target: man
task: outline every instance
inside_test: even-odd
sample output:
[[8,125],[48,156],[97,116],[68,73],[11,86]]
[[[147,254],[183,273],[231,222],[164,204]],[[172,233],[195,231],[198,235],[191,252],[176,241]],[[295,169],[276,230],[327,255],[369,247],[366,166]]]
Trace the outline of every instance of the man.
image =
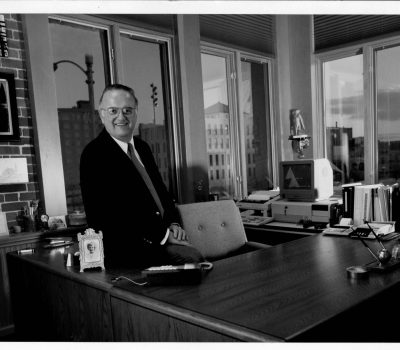
[[99,112],[104,128],[97,138],[87,145],[81,155],[80,178],[82,194],[88,225],[96,231],[102,230],[106,265],[150,266],[202,261],[203,259],[200,253],[188,243],[185,231],[178,225],[178,215],[174,203],[163,182],[149,147],[144,141],[132,136],[137,120],[138,102],[133,90],[123,85],[115,84],[105,88],[100,99]]

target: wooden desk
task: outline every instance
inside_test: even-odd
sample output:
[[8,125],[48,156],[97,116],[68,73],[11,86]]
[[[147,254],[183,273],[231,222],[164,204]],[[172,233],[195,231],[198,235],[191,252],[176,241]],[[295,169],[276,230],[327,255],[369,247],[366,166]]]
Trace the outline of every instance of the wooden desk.
[[309,236],[318,234],[322,232],[322,229],[308,228],[303,228],[303,226],[299,224],[279,222],[274,221],[267,224],[262,225],[258,226],[252,225],[244,225],[247,237],[249,241],[254,241],[262,243],[269,245],[275,245],[284,243]]
[[112,286],[111,277],[121,274],[136,278],[136,271],[79,272],[78,267],[65,268],[62,254],[50,256],[48,251],[30,256],[19,256],[14,253],[8,255],[12,293],[16,315],[17,330],[23,331],[30,337],[54,340],[179,341],[400,341],[397,325],[378,321],[384,315],[396,315],[399,310],[397,299],[400,287],[400,269],[378,274],[371,274],[367,280],[350,280],[346,274],[346,266],[365,264],[371,261],[369,253],[360,242],[347,238],[315,235],[266,249],[215,262],[214,269],[206,273],[201,284],[193,286],[134,286],[127,282],[118,282],[118,287]]
[[6,335],[12,333],[14,329],[12,312],[10,298],[9,283],[6,259],[6,253],[14,251],[29,248],[33,248],[39,245],[46,237],[55,236],[72,236],[76,237],[77,232],[84,232],[85,227],[71,227],[64,229],[50,231],[27,232],[23,232],[0,237],[0,315],[0,336]]

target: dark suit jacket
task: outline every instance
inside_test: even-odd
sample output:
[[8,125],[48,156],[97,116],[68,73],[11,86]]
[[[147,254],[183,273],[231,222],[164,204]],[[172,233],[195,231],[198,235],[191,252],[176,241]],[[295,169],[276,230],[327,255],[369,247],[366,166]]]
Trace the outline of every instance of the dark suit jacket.
[[159,245],[166,233],[167,229],[172,222],[178,222],[178,215],[174,203],[163,182],[149,147],[145,142],[135,137],[135,147],[156,189],[165,210],[163,218],[145,183],[129,158],[104,128],[97,138],[90,142],[82,152],[80,166],[80,183],[85,210],[89,227],[103,232],[103,238],[105,257],[105,263],[128,264],[127,257],[132,257],[134,261],[139,261],[149,245]]

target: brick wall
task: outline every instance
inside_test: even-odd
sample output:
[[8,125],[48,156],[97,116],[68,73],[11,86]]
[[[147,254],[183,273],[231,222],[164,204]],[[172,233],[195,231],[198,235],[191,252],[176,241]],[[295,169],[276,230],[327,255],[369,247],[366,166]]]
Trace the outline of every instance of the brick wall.
[[39,186],[37,172],[37,166],[34,145],[34,136],[28,91],[28,87],[26,67],[26,55],[22,27],[21,16],[17,14],[4,14],[5,18],[7,33],[8,51],[9,57],[0,57],[0,72],[13,72],[15,80],[19,127],[21,139],[16,142],[8,142],[0,141],[0,157],[4,158],[17,157],[26,157],[28,165],[29,184],[20,184],[0,185],[0,198],[1,208],[6,214],[9,227],[16,224],[16,217],[24,206],[28,205],[29,201],[35,199],[39,199]]

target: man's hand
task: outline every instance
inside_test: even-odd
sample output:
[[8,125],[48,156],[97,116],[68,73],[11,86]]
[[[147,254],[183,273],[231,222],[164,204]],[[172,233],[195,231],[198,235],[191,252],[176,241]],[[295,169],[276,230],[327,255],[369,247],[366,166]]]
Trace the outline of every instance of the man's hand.
[[175,224],[171,224],[169,228],[170,232],[168,237],[167,242],[173,244],[186,245],[190,245],[186,234],[184,230],[179,226]]

